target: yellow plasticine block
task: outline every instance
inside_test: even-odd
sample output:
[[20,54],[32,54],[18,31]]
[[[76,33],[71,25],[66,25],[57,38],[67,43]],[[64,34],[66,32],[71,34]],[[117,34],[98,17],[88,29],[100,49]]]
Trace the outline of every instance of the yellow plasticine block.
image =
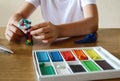
[[103,59],[96,53],[98,52],[96,52],[92,49],[85,49],[87,50],[83,50],[94,60],[98,60]]
[[32,42],[30,41],[32,40],[27,40],[28,43]]

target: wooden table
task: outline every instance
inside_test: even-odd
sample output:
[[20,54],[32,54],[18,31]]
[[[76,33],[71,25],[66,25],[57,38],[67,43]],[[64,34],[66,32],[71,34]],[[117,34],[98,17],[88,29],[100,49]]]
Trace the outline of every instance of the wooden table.
[[[96,43],[82,44],[75,44],[74,41],[79,39],[81,38],[76,37],[63,40],[59,41],[56,42],[50,45],[48,44],[41,44],[39,41],[39,44],[35,43],[36,44],[32,47],[33,46],[27,46],[23,43],[25,42],[15,43],[10,43],[5,39],[4,34],[5,29],[6,28],[2,27],[0,29],[0,44],[1,44],[11,49],[16,53],[9,55],[8,55],[1,53],[0,54],[0,81],[37,81],[32,58],[32,49],[48,49],[63,48],[80,47],[97,46],[101,46],[110,52],[115,56],[120,59],[120,29],[99,29],[98,34],[98,41]],[[102,80],[98,80],[101,81],[120,81],[120,78],[116,79]]]

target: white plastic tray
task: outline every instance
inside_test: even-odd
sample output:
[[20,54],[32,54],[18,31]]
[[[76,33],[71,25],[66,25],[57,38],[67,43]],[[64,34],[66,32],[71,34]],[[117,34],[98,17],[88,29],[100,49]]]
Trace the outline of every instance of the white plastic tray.
[[[75,48],[71,48],[57,49],[41,50],[33,50],[32,55],[33,53],[33,58],[35,69],[37,75],[38,81],[81,81],[92,80],[107,79],[116,78],[120,78],[120,60],[113,56],[113,55],[103,48],[99,46],[97,47],[91,47]],[[48,56],[50,60],[50,62],[44,62],[44,63],[52,66],[54,70],[55,74],[56,75],[42,75],[40,68],[40,62],[38,62],[38,58],[37,57],[36,52],[47,52],[48,54]],[[63,51],[71,51],[74,50],[81,50],[85,53],[88,58],[88,60],[79,60],[75,55],[72,51],[72,53],[75,58],[75,61],[66,61],[60,52]],[[100,71],[88,71],[82,63],[81,62],[84,61],[91,61],[100,68]],[[51,52],[52,51],[59,51],[60,54],[63,59],[63,61],[61,62],[54,62],[52,61],[50,55],[49,57],[49,52]],[[79,64],[83,66],[83,68],[87,71],[83,72],[76,72],[76,73],[72,71],[72,69],[68,66],[71,64]],[[70,73],[67,73],[59,74],[56,69],[56,64],[60,65],[64,65],[69,69]],[[86,50],[87,49],[93,50],[103,59],[99,59],[95,60],[90,57],[84,50]],[[109,65],[113,67],[115,69],[109,69],[105,70],[95,62],[98,61],[106,61]],[[43,63],[42,61],[41,63]]]

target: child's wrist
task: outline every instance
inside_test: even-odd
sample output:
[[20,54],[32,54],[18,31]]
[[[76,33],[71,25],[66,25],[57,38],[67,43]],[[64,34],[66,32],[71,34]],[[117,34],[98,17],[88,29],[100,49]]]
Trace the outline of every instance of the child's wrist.
[[58,38],[62,37],[61,31],[62,33],[61,27],[59,25],[55,25],[55,26],[57,30],[57,36]]

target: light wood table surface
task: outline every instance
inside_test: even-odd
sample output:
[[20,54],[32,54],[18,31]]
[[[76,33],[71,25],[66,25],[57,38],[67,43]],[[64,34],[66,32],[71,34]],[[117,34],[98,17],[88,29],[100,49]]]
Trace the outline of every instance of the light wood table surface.
[[[120,29],[99,29],[98,34],[98,41],[96,43],[82,44],[75,44],[74,41],[80,39],[80,37],[76,37],[63,40],[59,41],[56,42],[50,45],[51,44],[41,44],[40,42],[36,42],[34,46],[26,46],[24,42],[12,43],[8,42],[5,38],[4,35],[5,27],[0,27],[0,45],[3,45],[14,51],[14,54],[8,55],[0,52],[0,81],[37,81],[35,72],[33,63],[32,54],[32,50],[35,49],[50,49],[65,48],[82,47],[101,46],[110,52],[115,56],[120,59]],[[120,81],[120,78],[116,79],[100,80],[98,81]]]

